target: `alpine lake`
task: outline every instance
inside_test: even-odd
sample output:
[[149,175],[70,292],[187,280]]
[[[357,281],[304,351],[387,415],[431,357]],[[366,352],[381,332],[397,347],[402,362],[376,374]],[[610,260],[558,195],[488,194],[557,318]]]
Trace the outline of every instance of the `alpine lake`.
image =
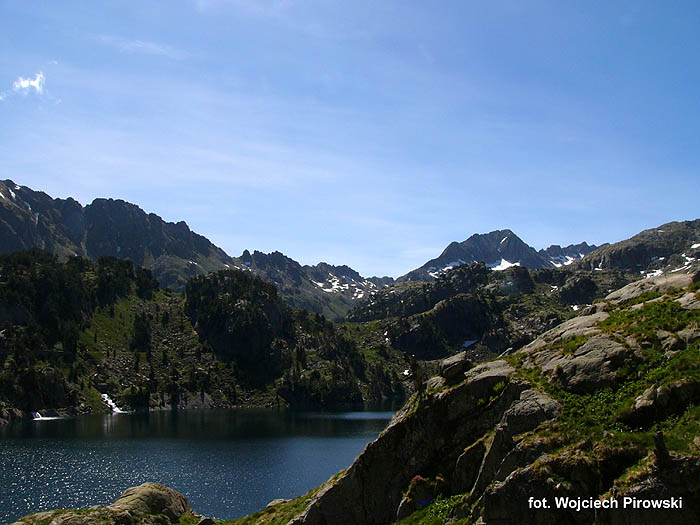
[[151,412],[142,414],[125,413],[60,419],[42,419],[18,422],[0,429],[0,523],[9,523],[27,514],[58,508],[81,508],[112,503],[126,488],[150,481],[162,483],[184,494],[197,513],[222,520],[240,517],[262,509],[273,499],[298,497],[350,465],[357,455],[386,427],[394,412],[308,412],[232,409]]

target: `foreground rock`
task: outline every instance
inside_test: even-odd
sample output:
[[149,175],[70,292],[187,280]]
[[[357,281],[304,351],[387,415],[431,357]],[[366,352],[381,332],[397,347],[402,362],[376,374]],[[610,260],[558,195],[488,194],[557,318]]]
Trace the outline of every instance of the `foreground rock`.
[[[430,504],[434,499],[452,497],[451,510],[443,517],[447,522],[468,519],[470,523],[500,524],[511,523],[699,523],[700,519],[700,439],[694,440],[700,389],[694,376],[698,368],[695,303],[699,295],[691,285],[696,279],[688,274],[647,280],[611,296],[581,316],[561,324],[507,358],[482,364],[468,370],[461,355],[441,363],[442,382],[432,378],[428,389],[402,409],[375,442],[371,442],[350,468],[313,495],[304,509],[290,523],[310,525],[390,523]],[[599,512],[593,509],[554,509],[555,497],[589,501],[631,498],[683,502],[683,508],[646,509],[642,507]],[[648,444],[652,441],[650,427],[653,422],[664,423],[672,434],[674,451],[667,452],[662,436],[654,438],[656,449]],[[655,324],[671,329],[668,336],[683,342],[670,354]],[[550,509],[537,509],[528,504],[530,497],[549,500]],[[432,522],[427,513],[425,518],[411,518],[415,523]],[[636,300],[649,291],[647,303]]]
[[148,482],[136,487],[129,488],[112,504],[106,507],[93,507],[83,511],[63,510],[44,512],[28,516],[17,521],[14,525],[46,524],[55,525],[89,525],[93,524],[114,525],[150,524],[169,525],[173,523],[178,523],[183,516],[192,515],[192,510],[186,498],[171,488],[155,483]]

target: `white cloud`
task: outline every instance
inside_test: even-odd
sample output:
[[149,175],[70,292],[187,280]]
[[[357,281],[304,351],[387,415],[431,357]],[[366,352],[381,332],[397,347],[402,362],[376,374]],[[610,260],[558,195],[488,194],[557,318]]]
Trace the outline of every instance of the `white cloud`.
[[25,78],[20,76],[13,82],[12,89],[0,92],[0,101],[4,100],[14,93],[25,95],[29,94],[33,89],[36,94],[40,95],[44,93],[45,76],[43,72],[38,72],[34,78]]
[[36,74],[34,79],[19,77],[13,84],[13,90],[16,92],[20,92],[24,94],[28,93],[33,87],[37,94],[42,94],[44,89],[45,76],[42,71]]
[[123,52],[132,53],[141,53],[165,57],[176,60],[181,60],[186,58],[190,55],[185,52],[160,43],[135,39],[128,39],[107,35],[102,35],[97,38],[104,44],[115,47]]

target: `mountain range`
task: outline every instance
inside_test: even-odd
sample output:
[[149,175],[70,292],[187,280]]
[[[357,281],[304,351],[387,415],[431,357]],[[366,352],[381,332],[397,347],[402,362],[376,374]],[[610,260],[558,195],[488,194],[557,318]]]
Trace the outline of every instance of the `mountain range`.
[[480,262],[495,271],[518,265],[531,270],[548,269],[573,265],[581,269],[609,268],[641,273],[657,272],[666,264],[682,265],[686,248],[688,258],[695,249],[690,246],[700,238],[700,220],[666,224],[643,232],[628,240],[599,247],[584,242],[563,247],[556,245],[537,251],[508,229],[472,235],[464,241],[450,243],[439,256],[400,277],[364,277],[348,266],[326,264],[304,265],[277,251],[268,254],[246,250],[238,257],[233,257],[201,235],[190,230],[184,221],[173,223],[122,200],[99,198],[84,206],[74,199],[55,199],[45,193],[6,180],[0,182],[0,253],[10,253],[21,249],[38,248],[57,254],[61,260],[77,254],[95,260],[102,256],[113,256],[131,260],[135,265],[150,269],[162,287],[182,292],[188,279],[222,269],[237,269],[252,273],[275,285],[281,297],[291,306],[308,309],[332,319],[341,319],[355,306],[367,300],[374,293],[393,284],[414,281],[431,282],[456,266]]
[[[440,256],[399,279],[364,278],[348,266],[304,266],[280,253],[245,252],[234,259],[182,223],[171,224],[124,201],[99,199],[84,207],[72,199],[59,200],[7,181],[0,184],[0,246],[11,255],[0,255],[0,424],[33,417],[32,412],[72,415],[110,411],[109,403],[137,410],[214,407],[354,408],[411,396],[383,433],[351,465],[322,486],[295,500],[276,500],[264,510],[240,520],[224,522],[194,515],[186,504],[174,522],[162,517],[161,506],[152,510],[97,507],[81,511],[53,511],[23,518],[17,523],[137,523],[274,523],[321,525],[328,523],[506,523],[698,523],[700,400],[700,220],[667,223],[617,243],[595,248],[586,244],[535,251],[508,229],[472,236],[462,243],[451,243]],[[561,509],[545,514],[516,502],[525,487],[538,498],[607,499],[634,497],[643,500],[677,497],[687,502],[683,513],[599,513]],[[185,286],[185,294],[160,288],[151,272],[174,287]],[[338,316],[351,306],[344,322],[331,322],[318,313]],[[288,306],[296,301],[317,312]]]

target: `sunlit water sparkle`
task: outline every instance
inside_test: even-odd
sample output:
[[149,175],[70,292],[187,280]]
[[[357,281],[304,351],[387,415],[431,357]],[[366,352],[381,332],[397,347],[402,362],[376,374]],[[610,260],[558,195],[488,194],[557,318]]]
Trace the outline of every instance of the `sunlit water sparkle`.
[[184,493],[198,513],[219,518],[235,518],[263,508],[271,499],[295,497],[318,485],[349,464],[386,425],[392,414],[388,412],[308,413],[245,411],[194,411],[143,415],[120,414],[105,416],[90,416],[68,420],[28,421],[0,430],[0,522],[7,523],[27,514],[55,508],[80,508],[113,502],[125,488],[149,481],[157,481]]

